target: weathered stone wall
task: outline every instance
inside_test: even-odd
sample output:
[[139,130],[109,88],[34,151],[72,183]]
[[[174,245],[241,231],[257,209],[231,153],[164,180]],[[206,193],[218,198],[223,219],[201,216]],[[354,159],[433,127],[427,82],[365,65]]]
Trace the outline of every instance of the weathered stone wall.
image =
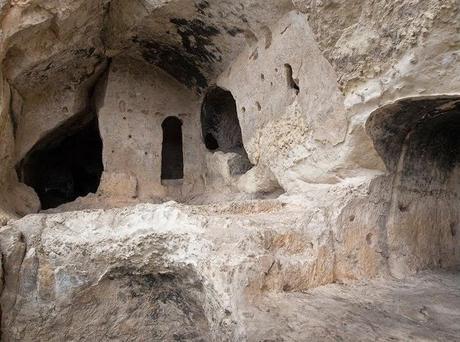
[[245,50],[218,80],[218,84],[232,91],[236,100],[245,146],[252,162],[269,168],[283,188],[288,191],[301,191],[304,183],[329,183],[338,181],[331,169],[336,158],[329,152],[331,148],[344,141],[347,127],[343,98],[337,86],[335,73],[318,48],[308,24],[306,16],[297,12],[290,12],[274,26],[268,29],[265,37]]
[[[108,74],[104,103],[98,114],[100,131],[104,144],[103,158],[105,174],[118,173],[125,174],[128,180],[130,174],[137,179],[137,193],[141,199],[159,198],[171,195],[161,184],[161,160],[163,136],[162,123],[167,117],[172,116],[178,117],[182,122],[184,166],[184,178],[181,190],[183,196],[196,192],[203,191],[204,157],[204,150],[199,123],[200,109],[199,97],[163,71],[138,60],[131,58],[116,57],[112,60]],[[102,192],[109,192],[113,184],[108,183],[103,185]]]
[[[2,66],[5,80],[0,99],[0,190],[9,195],[1,206],[21,216],[39,209],[30,189],[18,183],[13,167],[50,131],[84,111],[97,112],[103,145],[104,172],[94,206],[111,207],[113,203],[159,202],[171,199],[201,205],[141,205],[134,208],[33,215],[8,224],[0,230],[2,330],[8,340],[32,339],[39,332],[41,338],[61,340],[88,328],[93,339],[120,336],[130,338],[134,330],[178,339],[245,340],[250,307],[258,295],[300,292],[329,283],[392,276],[403,277],[427,268],[448,268],[460,266],[458,123],[460,84],[459,32],[460,12],[458,1],[410,1],[248,1],[115,1],[12,2],[3,8]],[[243,175],[231,172],[238,164],[238,154],[207,151],[203,141],[199,112],[207,89],[216,85],[231,92],[235,99],[244,147],[254,168]],[[162,121],[176,115],[182,122],[184,157],[184,179],[182,184],[161,184]],[[81,198],[77,207],[65,206],[55,211],[90,208]],[[95,323],[81,319],[95,312]],[[276,195],[278,199],[246,201]],[[161,324],[160,330],[148,330],[152,324]],[[107,312],[116,312],[115,318],[107,319]]]
[[12,176],[11,171],[13,163],[14,151],[14,147],[13,126],[11,120],[9,103],[10,101],[10,90],[7,82],[2,81],[1,88],[1,94],[0,98],[1,102],[0,123],[0,161],[1,159],[0,174],[0,197],[4,204],[0,209],[0,225],[5,224],[12,210],[11,206],[5,203],[6,201],[6,190],[9,186],[10,181]]
[[[310,24],[321,50],[337,72],[339,85],[347,93],[353,92],[357,95],[365,89],[359,85],[384,76],[387,72],[398,65],[392,72],[397,74],[403,60],[406,67],[415,68],[419,65],[433,66],[441,64],[447,69],[456,65],[451,53],[457,49],[451,43],[458,40],[459,16],[458,2],[454,0],[439,1],[433,0],[411,1],[387,1],[383,0],[350,2],[345,0],[324,1],[312,0],[293,0],[294,5],[301,11],[308,15]],[[429,75],[409,74],[429,82],[414,83],[406,85],[421,90],[433,81]],[[375,87],[366,87],[375,94]],[[440,76],[450,74],[446,70]],[[457,79],[456,75],[451,74],[452,78]],[[450,80],[446,85],[453,84]],[[383,88],[386,83],[379,85]],[[403,77],[404,73],[398,75]]]

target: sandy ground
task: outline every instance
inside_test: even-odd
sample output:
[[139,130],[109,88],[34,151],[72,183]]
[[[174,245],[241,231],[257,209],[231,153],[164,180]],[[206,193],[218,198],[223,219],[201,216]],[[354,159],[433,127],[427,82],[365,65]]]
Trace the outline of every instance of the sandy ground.
[[460,272],[456,272],[426,272],[401,281],[395,280],[375,280],[366,284],[344,285],[334,284],[314,289],[305,293],[295,293],[282,295],[272,294],[258,297],[253,304],[253,311],[245,313],[247,321],[246,325],[249,329],[248,341],[456,341],[460,341]]

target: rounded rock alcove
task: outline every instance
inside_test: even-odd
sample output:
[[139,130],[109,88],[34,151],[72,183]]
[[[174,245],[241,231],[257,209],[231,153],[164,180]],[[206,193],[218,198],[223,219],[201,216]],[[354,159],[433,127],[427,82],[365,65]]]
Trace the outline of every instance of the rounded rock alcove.
[[234,153],[239,156],[234,164],[232,168],[234,174],[243,174],[248,171],[252,167],[243,143],[241,128],[238,117],[236,103],[232,93],[219,87],[213,87],[208,90],[203,102],[201,114],[201,123],[203,140],[207,149],[212,152]]
[[448,267],[457,265],[460,260],[460,241],[457,229],[460,219],[460,118],[460,98],[453,96],[438,96],[403,99],[378,109],[371,115],[366,127],[374,142],[374,146],[386,165],[389,174],[391,186],[390,202],[386,222],[387,236],[390,258],[390,266],[394,275],[403,275],[409,270],[416,270],[435,266]]
[[40,140],[21,162],[18,171],[21,180],[35,190],[39,197],[43,210],[54,208],[97,191],[103,169],[102,160],[102,141],[99,134],[97,116],[91,117],[80,117],[72,120],[55,129]]

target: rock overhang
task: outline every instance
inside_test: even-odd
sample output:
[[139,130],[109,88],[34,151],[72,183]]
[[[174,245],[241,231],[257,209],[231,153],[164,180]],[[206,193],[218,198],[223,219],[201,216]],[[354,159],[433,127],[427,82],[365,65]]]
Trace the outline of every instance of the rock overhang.
[[[17,89],[38,87],[49,79],[60,79],[63,84],[67,82],[77,83],[87,76],[88,72],[105,59],[124,54],[140,58],[153,65],[158,66],[186,85],[200,92],[215,81],[216,77],[220,74],[248,43],[247,37],[264,37],[264,31],[293,7],[291,1],[250,1],[244,0],[236,2],[198,0],[194,1],[151,1],[143,0],[90,2],[82,0],[63,11],[60,7],[51,5],[31,7],[25,6],[11,7],[6,16],[11,18],[5,22],[10,25],[4,44],[5,57],[3,61],[8,79]],[[40,22],[32,22],[28,25],[18,26],[14,20],[44,12]]]

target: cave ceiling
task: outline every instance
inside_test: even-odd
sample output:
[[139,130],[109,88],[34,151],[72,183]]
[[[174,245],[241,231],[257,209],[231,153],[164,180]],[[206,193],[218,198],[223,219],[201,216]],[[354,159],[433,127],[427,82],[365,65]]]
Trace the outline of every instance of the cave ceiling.
[[60,82],[66,87],[82,82],[93,74],[106,60],[123,54],[142,59],[148,63],[160,67],[186,86],[199,92],[211,84],[247,44],[251,44],[258,39],[269,39],[268,28],[292,7],[291,0],[246,0],[236,1],[214,0],[127,0],[97,1],[91,0],[57,1],[35,1],[34,6],[18,3],[8,9],[4,18],[3,63],[7,79],[19,91],[41,88],[49,82]]

